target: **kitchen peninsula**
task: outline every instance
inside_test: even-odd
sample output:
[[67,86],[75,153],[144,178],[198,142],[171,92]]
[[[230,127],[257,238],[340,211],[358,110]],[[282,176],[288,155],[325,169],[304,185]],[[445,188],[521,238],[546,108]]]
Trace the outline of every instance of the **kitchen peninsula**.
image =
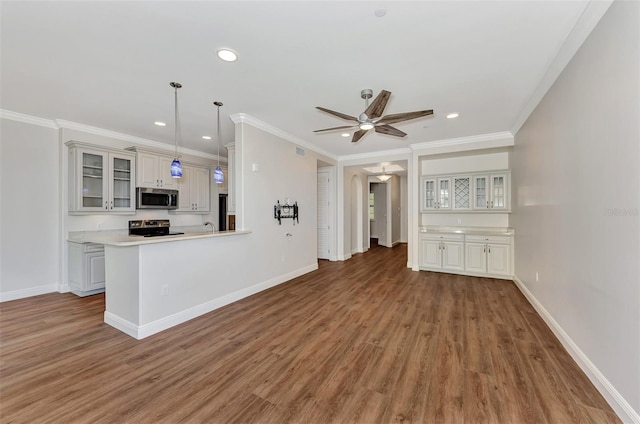
[[185,231],[184,234],[150,238],[131,236],[125,231],[69,232],[68,241],[80,243],[96,243],[105,245],[105,273],[106,281],[104,322],[137,339],[141,339],[189,320],[247,296],[246,290],[237,290],[229,282],[238,278],[238,269],[229,269],[228,260],[229,252],[242,252],[244,243],[252,231],[194,232]]

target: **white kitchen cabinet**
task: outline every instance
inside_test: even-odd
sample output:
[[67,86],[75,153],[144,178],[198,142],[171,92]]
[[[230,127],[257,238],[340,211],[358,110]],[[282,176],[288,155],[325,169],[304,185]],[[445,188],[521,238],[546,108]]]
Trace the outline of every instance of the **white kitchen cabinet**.
[[178,179],[171,177],[170,168],[173,158],[169,156],[165,156],[154,153],[141,150],[137,148],[129,148],[137,153],[137,180],[136,182],[138,187],[155,188],[176,189]]
[[420,238],[420,268],[427,270],[460,271],[464,269],[464,235],[440,235],[422,234]]
[[451,178],[445,177],[440,178],[422,178],[421,183],[421,196],[422,200],[421,205],[421,211],[442,210],[451,210],[451,203],[452,190],[451,186],[452,182]]
[[470,176],[454,176],[452,179],[452,187],[453,191],[452,202],[452,209],[456,211],[468,211],[472,209],[471,192],[472,180]]
[[135,214],[135,156],[127,152],[103,148],[79,142],[71,141],[66,143],[69,148],[69,190],[68,197],[70,214],[108,213],[118,213]]
[[179,200],[178,208],[175,212],[205,213],[210,211],[210,192],[209,169],[204,167],[183,164],[183,176],[178,180]]
[[512,238],[508,236],[467,235],[465,238],[465,271],[470,273],[485,274],[488,276],[512,276],[511,265]]
[[497,174],[479,175],[474,175],[473,180],[473,207],[477,210],[510,210],[508,191],[508,173],[495,173]]
[[79,296],[85,296],[102,292],[105,290],[105,263],[104,246],[100,244],[88,243],[82,243],[68,242],[69,257],[69,285],[71,292]]
[[509,171],[497,171],[484,174],[465,174],[425,176],[421,177],[420,192],[420,212],[425,213],[462,212],[466,213],[487,212],[510,212],[509,181],[510,175]]

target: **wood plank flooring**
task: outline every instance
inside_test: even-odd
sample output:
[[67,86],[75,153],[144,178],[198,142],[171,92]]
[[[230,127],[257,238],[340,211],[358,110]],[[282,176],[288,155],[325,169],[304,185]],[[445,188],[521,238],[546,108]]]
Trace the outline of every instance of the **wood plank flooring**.
[[406,247],[402,245],[390,249],[378,246],[345,262],[320,262],[319,270],[248,298],[138,342],[103,323],[104,298],[101,294],[82,299],[70,294],[50,294],[0,304],[0,423],[487,423],[619,423],[617,417],[512,282],[425,272],[413,272],[406,268]]

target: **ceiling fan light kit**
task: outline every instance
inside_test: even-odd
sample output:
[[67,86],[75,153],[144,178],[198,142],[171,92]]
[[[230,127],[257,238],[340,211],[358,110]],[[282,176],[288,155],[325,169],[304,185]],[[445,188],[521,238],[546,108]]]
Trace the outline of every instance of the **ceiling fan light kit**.
[[391,95],[391,91],[383,90],[376,97],[370,105],[369,102],[373,95],[372,89],[363,89],[361,92],[361,98],[365,100],[365,111],[357,117],[345,114],[321,107],[316,107],[317,109],[348,121],[354,121],[357,123],[351,125],[315,130],[316,133],[321,132],[358,128],[359,130],[353,133],[351,143],[357,143],[369,130],[373,129],[378,133],[399,137],[404,137],[408,134],[390,125],[396,123],[418,118],[429,115],[433,115],[433,109],[394,114],[382,116],[388,101]]

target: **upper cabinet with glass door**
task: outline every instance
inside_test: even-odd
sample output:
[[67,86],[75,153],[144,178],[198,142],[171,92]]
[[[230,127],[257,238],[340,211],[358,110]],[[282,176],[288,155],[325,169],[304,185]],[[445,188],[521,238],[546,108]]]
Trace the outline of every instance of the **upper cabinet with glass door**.
[[69,159],[68,163],[69,171],[69,213],[74,214],[99,213],[135,213],[135,156],[126,152],[105,149],[82,143],[71,141],[66,143],[69,148]]
[[509,188],[509,171],[502,171],[479,175],[469,174],[426,176],[421,177],[420,192],[420,212],[475,212],[510,211]]
[[450,210],[452,206],[452,191],[451,186],[452,182],[451,178],[445,177],[440,178],[422,178],[421,183],[421,211]]
[[508,192],[508,181],[509,173],[495,173],[484,175],[474,175],[473,180],[473,208],[476,210],[499,210],[506,211],[510,210],[510,206]]

